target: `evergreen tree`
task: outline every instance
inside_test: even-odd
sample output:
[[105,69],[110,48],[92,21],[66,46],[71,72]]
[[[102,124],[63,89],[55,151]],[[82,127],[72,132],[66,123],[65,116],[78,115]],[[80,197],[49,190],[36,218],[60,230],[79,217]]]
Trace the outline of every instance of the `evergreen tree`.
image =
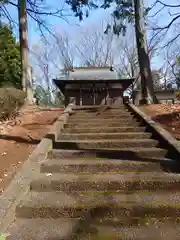
[[17,88],[21,88],[21,66],[20,53],[20,49],[19,45],[16,41],[15,37],[13,36],[12,29],[8,26],[4,24],[0,23],[0,87],[5,86],[9,86],[7,85],[13,86]]

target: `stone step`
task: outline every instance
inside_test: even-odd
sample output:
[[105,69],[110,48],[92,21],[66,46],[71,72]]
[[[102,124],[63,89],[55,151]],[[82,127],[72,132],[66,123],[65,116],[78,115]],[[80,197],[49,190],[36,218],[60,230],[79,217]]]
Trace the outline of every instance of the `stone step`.
[[127,139],[119,140],[113,139],[111,140],[107,139],[105,140],[83,140],[73,141],[68,140],[64,141],[58,140],[57,141],[53,143],[53,148],[56,149],[73,149],[77,150],[84,149],[90,149],[109,148],[119,148],[120,151],[121,149],[122,148],[131,148],[133,147],[138,148],[145,147],[150,148],[155,147],[158,145],[158,141],[157,140],[149,139]]
[[116,123],[121,123],[119,124],[126,122],[126,121],[128,122],[132,122],[133,124],[134,120],[136,123],[136,120],[132,119],[132,117],[127,117],[125,118],[118,118],[120,119],[115,118],[109,119],[111,118],[107,119],[102,119],[104,118],[98,119],[100,118],[91,119],[87,118],[87,119],[82,121],[80,120],[76,120],[76,119],[74,120],[68,119],[68,124],[77,125],[77,124],[81,125],[82,123],[82,125],[87,124],[92,124],[94,121],[98,126],[98,124],[102,124],[105,125],[103,124]]
[[78,122],[81,124],[81,123],[83,124],[84,123],[95,122],[99,123],[100,122],[104,123],[112,121],[110,122],[122,122],[120,121],[124,122],[125,120],[129,121],[129,120],[133,121],[137,121],[132,117],[134,116],[125,116],[123,117],[110,117],[106,118],[102,117],[101,118],[99,117],[95,117],[79,118],[71,118],[71,116],[68,120],[68,123],[75,124]]
[[103,115],[110,114],[117,114],[126,113],[130,113],[132,112],[128,110],[130,109],[124,108],[122,108],[120,109],[103,110],[94,110],[78,111],[73,111],[72,110],[71,115],[77,116],[78,114],[79,116],[82,115],[100,115],[98,116],[105,114]]
[[122,227],[135,226],[139,227],[142,226],[146,226],[152,224],[156,222],[165,222],[172,225],[177,223],[180,224],[180,222],[179,218],[169,217],[163,218],[165,217],[159,217],[157,218],[149,216],[147,217],[135,217],[131,218],[115,217],[107,218],[109,217],[101,217],[93,219],[92,224],[97,226],[113,227],[117,227],[121,226]]
[[[132,227],[127,227],[120,230],[120,236],[122,240],[130,239],[137,240],[145,240],[143,239],[150,240],[167,240],[171,239],[176,240],[180,239],[180,224],[152,224],[152,225],[140,227],[136,226]],[[102,231],[105,229],[101,229]]]
[[100,115],[89,114],[82,116],[74,115],[72,114],[69,118],[68,120],[72,120],[76,121],[74,120],[86,121],[88,119],[92,119],[90,120],[97,119],[115,119],[128,118],[132,117],[131,118],[134,116],[129,113],[122,113],[120,114],[107,114],[109,115],[105,114],[107,115],[103,114],[105,115],[100,114]]
[[71,128],[65,127],[62,132],[69,133],[115,133],[132,132],[141,132],[145,131],[145,127],[135,126],[126,126],[114,127],[98,126],[99,127],[84,128],[80,127],[76,128]]
[[156,190],[179,190],[180,182],[180,176],[175,174],[154,172],[154,173],[147,172],[141,173],[130,173],[129,172],[122,174],[113,173],[101,174],[103,173],[97,174],[70,174],[57,173],[47,174],[41,173],[36,179],[32,180],[31,185],[30,183],[31,190],[36,191],[42,192],[49,191],[64,191],[68,192],[75,191],[85,191],[89,190],[104,191],[112,191],[121,190],[128,191],[149,190],[147,191]]
[[60,158],[58,159],[67,158],[77,159],[82,158],[103,158],[122,159],[120,158],[127,159],[131,159],[133,160],[140,159],[143,161],[155,161],[157,160],[152,160],[152,158],[157,158],[157,159],[166,157],[167,151],[167,150],[159,148],[145,148],[139,147],[141,148],[123,148],[119,149],[111,148],[107,149],[103,148],[99,149],[83,150],[57,150],[53,149],[53,150],[48,152],[48,158]]
[[135,117],[129,112],[121,112],[117,113],[109,113],[93,114],[76,114],[78,115],[74,114],[70,115],[70,118],[75,119],[86,119],[90,118],[93,119],[91,118],[107,119],[111,118],[111,117],[115,119],[118,118]]
[[87,224],[87,218],[83,221],[78,219],[69,219],[65,218],[57,219],[49,219],[38,218],[34,219],[18,219],[9,227],[8,232],[11,236],[8,236],[8,240],[43,240],[56,239],[60,240],[71,239],[72,235],[79,240],[118,240],[122,239],[123,240],[162,240],[180,240],[180,224],[174,221],[169,222],[169,221],[156,220],[152,223],[147,224],[133,226],[124,226],[120,225],[116,227],[108,226],[101,226],[93,224]]
[[110,105],[90,105],[76,106],[71,109],[75,110],[79,110],[81,111],[88,110],[99,109],[97,110],[101,109],[104,109],[105,107],[109,110],[113,110],[125,108],[127,107],[123,104],[119,106],[114,105],[108,106]]
[[61,240],[70,239],[69,237],[78,230],[79,226],[79,219],[48,219],[39,219],[35,218],[37,219],[16,219],[16,221],[9,227],[8,231],[10,234],[10,236],[8,236],[8,240]]
[[77,110],[79,109],[73,109],[72,113],[75,114],[90,114],[90,113],[94,114],[99,113],[97,114],[101,113],[99,114],[104,113],[113,113],[124,112],[128,112],[128,109],[126,107],[123,107],[114,109],[110,108],[112,109],[99,108],[89,109],[91,108],[87,109],[82,110],[84,109],[79,110],[81,109]]
[[84,214],[91,213],[91,217],[94,218],[106,217],[109,218],[143,218],[152,217],[159,218],[174,217],[179,217],[180,211],[180,207],[179,203],[180,193],[174,192],[175,193],[142,192],[126,194],[121,193],[109,192],[102,192],[100,195],[95,192],[87,192],[83,193],[79,192],[70,192],[69,194],[62,192],[29,192],[20,202],[16,208],[16,218],[21,218],[83,218]]
[[120,227],[122,226],[114,227],[109,226],[103,227],[99,227],[96,225],[91,225],[87,231],[84,231],[78,239],[82,240],[89,239],[97,240],[101,239],[106,240],[112,239],[113,240],[162,240],[170,240],[168,239],[179,240],[180,238],[180,224],[174,223],[159,222],[145,226],[134,226]]
[[152,135],[151,133],[137,132],[127,132],[125,133],[98,133],[100,134],[94,133],[61,133],[58,138],[61,140],[84,140],[107,139],[112,139],[110,140],[117,139],[146,139],[151,137]]
[[65,129],[67,127],[74,128],[72,129],[77,128],[87,128],[96,127],[98,128],[103,126],[104,128],[109,127],[113,127],[130,126],[138,126],[139,124],[139,122],[132,119],[122,119],[120,120],[115,120],[117,121],[110,120],[112,121],[107,121],[105,120],[101,122],[102,121],[97,122],[99,121],[91,122],[82,122],[84,123],[78,122],[72,123],[68,123],[64,125]]
[[[48,160],[41,164],[41,173],[89,173],[110,172],[133,172],[131,171],[140,172],[144,172],[142,171],[149,172],[160,172],[162,171],[161,164],[159,161],[153,163],[133,161],[127,160],[114,160],[104,159],[102,160],[94,159],[73,160],[63,159],[65,160],[56,159],[52,159],[54,160]],[[165,160],[163,161],[167,161],[169,160]]]

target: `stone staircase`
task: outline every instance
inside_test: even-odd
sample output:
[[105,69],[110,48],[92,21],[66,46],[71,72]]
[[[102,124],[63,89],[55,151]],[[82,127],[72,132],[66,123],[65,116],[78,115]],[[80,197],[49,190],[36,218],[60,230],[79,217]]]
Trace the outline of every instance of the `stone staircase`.
[[168,172],[169,168],[174,162],[166,157],[167,150],[161,148],[157,140],[152,139],[151,133],[145,131],[146,127],[140,126],[140,124],[123,105],[121,108],[112,108],[101,111],[101,107],[77,108],[69,118],[65,127],[59,135],[59,139],[54,144],[54,149],[50,151],[47,159],[41,164],[39,173],[31,183],[29,191],[16,208],[16,219],[8,230],[11,234],[8,240],[68,240],[73,239],[86,240],[157,240],[162,239],[173,240],[180,239],[179,219],[180,215],[180,175]]

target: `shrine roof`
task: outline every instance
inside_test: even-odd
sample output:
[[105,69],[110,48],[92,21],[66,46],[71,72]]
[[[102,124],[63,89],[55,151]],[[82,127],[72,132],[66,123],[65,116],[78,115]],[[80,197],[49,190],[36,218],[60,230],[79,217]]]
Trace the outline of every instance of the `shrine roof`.
[[53,79],[53,81],[57,87],[61,90],[61,91],[63,94],[65,90],[65,86],[68,84],[85,84],[106,83],[112,83],[116,84],[117,83],[121,83],[123,87],[124,91],[125,90],[132,84],[135,79],[136,78],[123,78],[121,79],[100,79],[96,80],[88,79],[87,80],[83,79],[72,80],[66,79]]
[[86,67],[81,67],[70,69],[68,71],[65,77],[60,79],[53,79],[53,80],[56,85],[60,89],[63,94],[65,89],[66,84],[80,84],[109,83],[107,82],[116,83],[121,83],[123,87],[123,89],[127,89],[132,83],[134,80],[134,78],[127,78],[119,79],[119,76],[116,70],[112,67],[104,66],[106,67],[93,67],[90,66]]
[[76,68],[72,70],[74,71],[70,71],[68,75],[68,79],[71,80],[86,80],[109,80],[118,79],[119,77],[117,72],[115,71],[110,70],[110,68]]

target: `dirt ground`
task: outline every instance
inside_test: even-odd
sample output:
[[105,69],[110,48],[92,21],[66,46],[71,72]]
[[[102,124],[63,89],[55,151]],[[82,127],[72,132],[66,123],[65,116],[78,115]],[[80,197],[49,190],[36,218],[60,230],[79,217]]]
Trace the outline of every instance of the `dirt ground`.
[[25,109],[21,109],[19,116],[15,120],[11,120],[4,122],[0,122],[0,193],[2,193],[12,178],[15,173],[23,163],[24,163],[40,141],[47,132],[50,127],[54,122],[60,115],[64,109],[39,109],[34,107],[29,107]]
[[157,121],[159,123],[167,130],[178,140],[180,140],[180,104],[157,104],[159,105],[155,105],[141,106],[140,109],[142,110],[147,114],[151,116],[153,120]]

